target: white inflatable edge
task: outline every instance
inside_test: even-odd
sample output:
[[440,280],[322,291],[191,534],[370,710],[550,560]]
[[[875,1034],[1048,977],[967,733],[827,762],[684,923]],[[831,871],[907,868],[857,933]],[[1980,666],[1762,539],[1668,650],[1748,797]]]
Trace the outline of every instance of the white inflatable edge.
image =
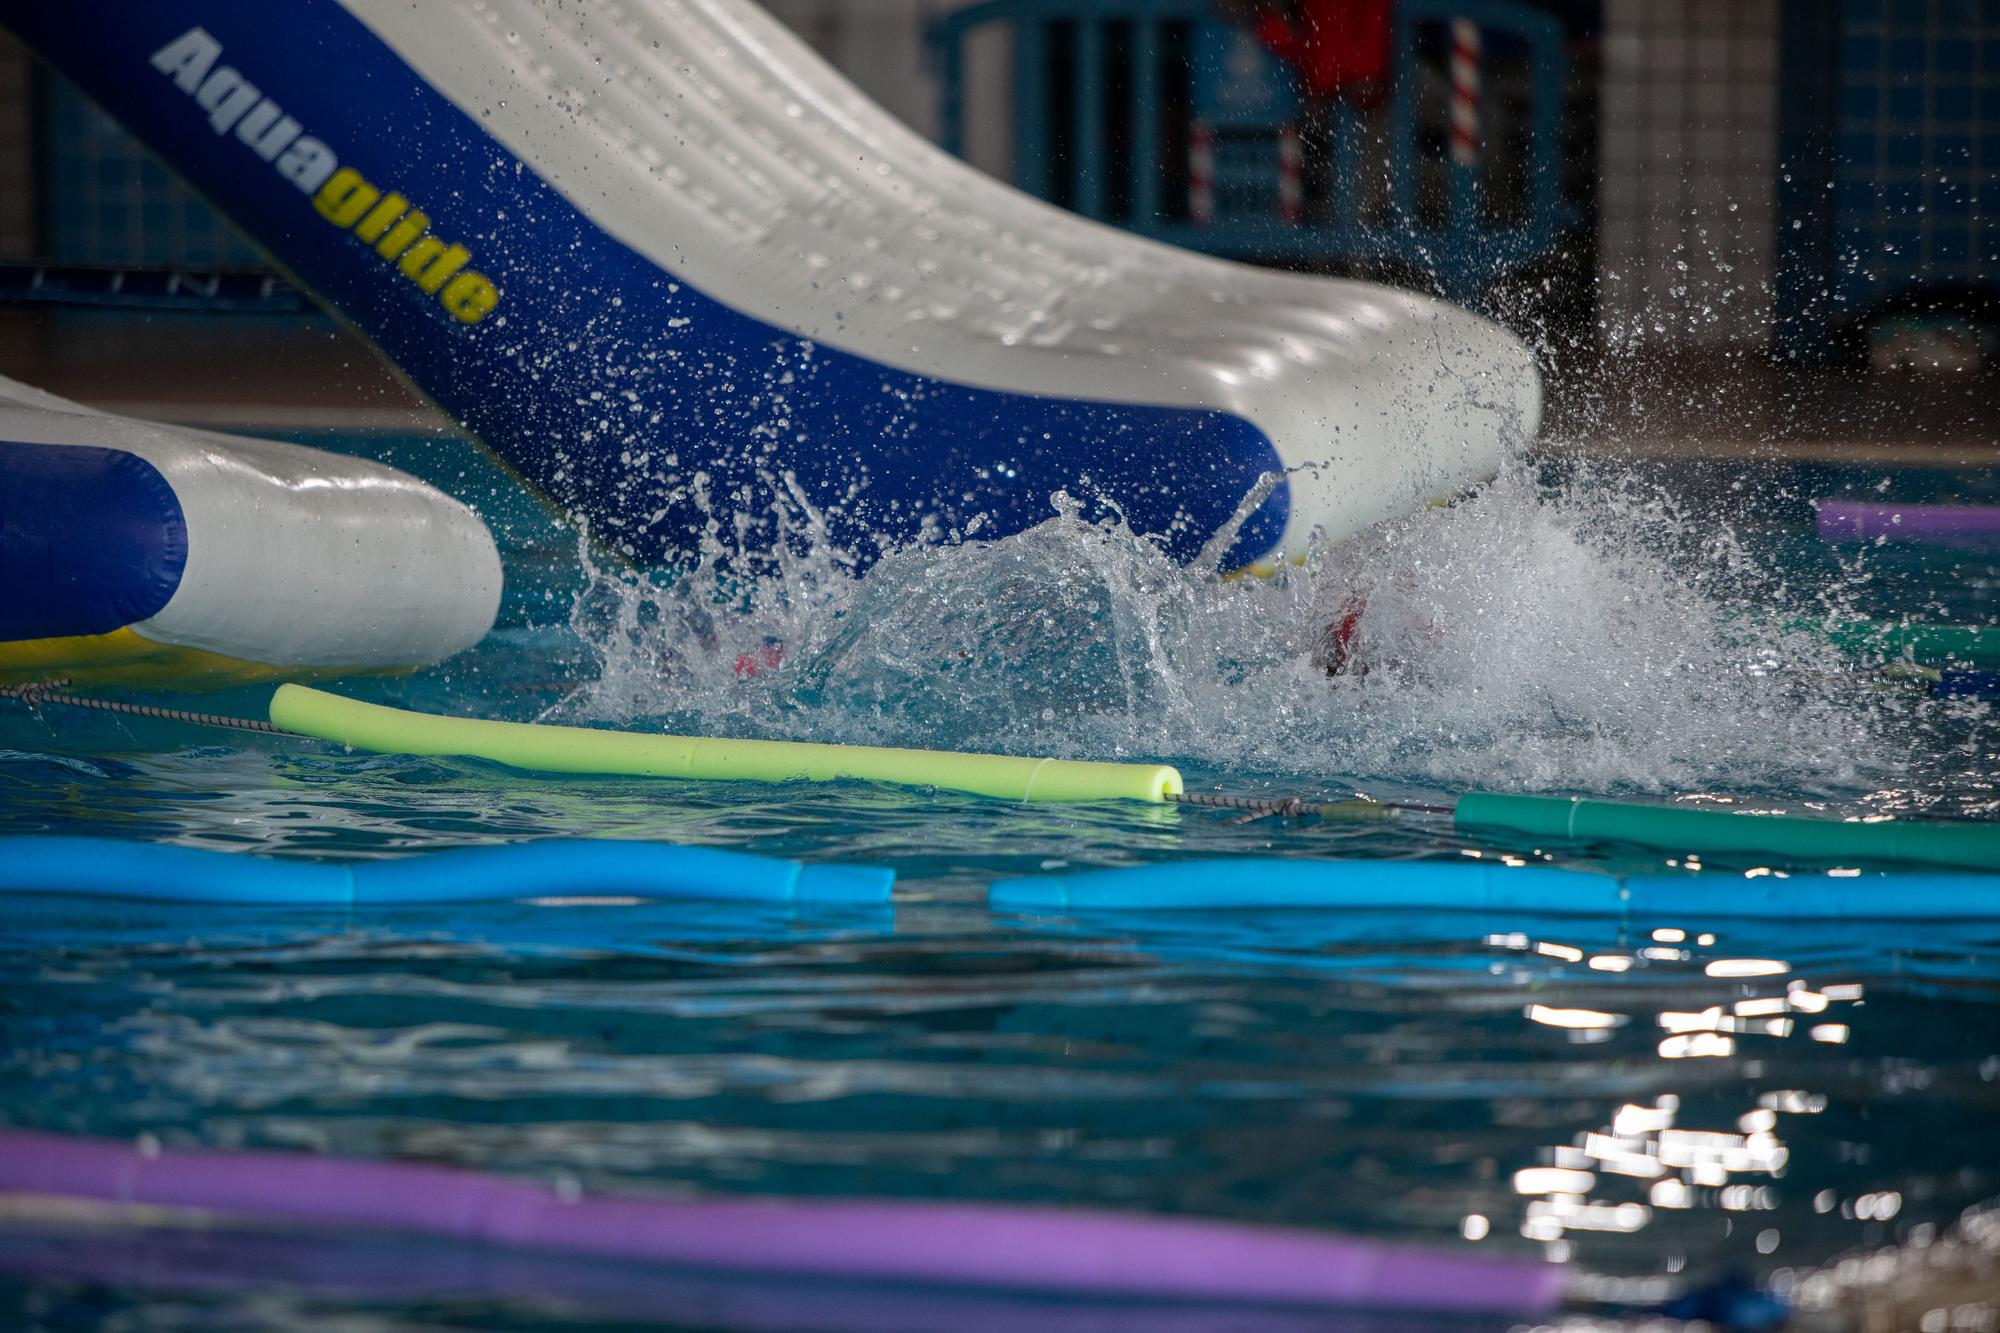
[[1375,284],[1292,275],[1211,259],[1079,218],[990,179],[937,149],[870,101],[749,0],[595,0],[583,5],[511,0],[412,5],[406,0],[341,0],[417,72],[613,236],[676,277],[746,314],[906,371],[1009,392],[1218,409],[1247,418],[1270,438],[1289,471],[1293,512],[1283,545],[1296,552],[1315,528],[1336,540],[1494,476],[1510,443],[1533,436],[1541,414],[1540,383],[1529,349],[1499,326],[1441,301]]
[[476,644],[494,624],[503,583],[498,549],[484,524],[468,507],[415,478],[382,464],[301,446],[176,427],[103,413],[12,381],[0,379],[0,438],[26,443],[123,449],[159,470],[181,503],[189,552],[179,585],[160,613],[129,628],[153,642],[274,666],[380,669],[428,664]]

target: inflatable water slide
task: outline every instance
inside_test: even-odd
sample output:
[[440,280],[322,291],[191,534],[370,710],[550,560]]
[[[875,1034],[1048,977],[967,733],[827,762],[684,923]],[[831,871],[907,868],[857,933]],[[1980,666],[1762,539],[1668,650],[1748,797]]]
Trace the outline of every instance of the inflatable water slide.
[[889,543],[1003,536],[1050,518],[1060,492],[1187,557],[1207,553],[1226,569],[1266,562],[1460,492],[1495,473],[1507,442],[1536,429],[1540,389],[1528,350],[1494,324],[1432,299],[1371,284],[1275,273],[1167,248],[1061,212],[954,161],[873,105],[748,0],[291,0],[279,6],[220,0],[0,0],[0,21],[118,117],[519,476],[632,560],[666,564],[766,547],[802,516],[863,563]]

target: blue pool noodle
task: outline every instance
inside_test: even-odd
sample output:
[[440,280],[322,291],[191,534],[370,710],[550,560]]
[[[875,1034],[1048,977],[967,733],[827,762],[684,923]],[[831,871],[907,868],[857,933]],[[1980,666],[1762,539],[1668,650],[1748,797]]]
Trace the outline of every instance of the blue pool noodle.
[[1909,873],[1754,875],[1709,871],[1624,877],[1544,866],[1510,866],[1488,862],[1256,859],[1180,861],[1127,868],[997,881],[988,890],[991,907],[1015,912],[1301,908],[1392,908],[1446,911],[1500,911],[1603,916],[1670,916],[1778,920],[1937,920],[2000,919],[2000,875]]
[[385,906],[577,896],[874,904],[888,901],[895,872],[886,868],[809,864],[725,850],[635,841],[562,839],[460,848],[394,858],[337,864],[223,852],[182,846],[86,837],[0,837],[0,893],[47,893],[193,902],[306,906]]

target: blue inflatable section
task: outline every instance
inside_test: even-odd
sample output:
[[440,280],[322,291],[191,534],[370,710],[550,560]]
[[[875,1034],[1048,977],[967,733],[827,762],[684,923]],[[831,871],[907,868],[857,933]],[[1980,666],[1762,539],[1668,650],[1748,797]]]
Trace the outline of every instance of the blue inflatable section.
[[1025,912],[1061,911],[1310,908],[1506,911],[1624,917],[1791,921],[2000,919],[2000,877],[1971,874],[1764,875],[1753,878],[1716,872],[1626,877],[1542,866],[1511,867],[1481,861],[1244,860],[1183,861],[1105,871],[1000,881],[990,886],[989,903],[997,909]]
[[123,450],[85,446],[33,444],[0,440],[0,642],[104,633],[150,618],[164,608],[178,587],[187,559],[188,543],[183,511],[168,481],[148,462]]
[[[909,373],[825,346],[727,307],[613,239],[427,83],[334,0],[257,5],[230,0],[0,0],[0,21],[119,118],[532,485],[588,521],[598,539],[641,560],[688,560],[718,517],[727,543],[737,543],[733,514],[752,519],[739,540],[752,550],[774,542],[787,476],[826,519],[833,540],[866,561],[881,542],[966,533],[999,536],[1048,519],[1052,492],[1066,490],[1099,516],[1114,509],[1183,559],[1202,549],[1264,476],[1284,469],[1268,438],[1248,421],[1221,412],[1002,393]],[[1290,510],[1280,484],[1241,527],[1226,563],[1243,564],[1277,545]],[[373,193],[415,206],[433,241],[371,208]],[[212,61],[177,43],[197,29],[220,50]],[[227,65],[235,81],[219,87],[207,78]]]
[[724,850],[630,841],[566,839],[456,849],[394,859],[335,864],[237,854],[172,845],[77,837],[0,837],[0,892],[78,895],[209,903],[360,907],[586,896],[771,902],[880,904],[889,900],[894,871],[872,867],[806,864]]

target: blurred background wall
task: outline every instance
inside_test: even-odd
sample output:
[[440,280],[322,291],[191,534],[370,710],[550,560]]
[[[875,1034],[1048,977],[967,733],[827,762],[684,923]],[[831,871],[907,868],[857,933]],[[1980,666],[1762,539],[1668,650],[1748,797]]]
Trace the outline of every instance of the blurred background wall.
[[[895,115],[981,167],[1063,206],[1161,239],[1255,262],[1372,276],[1441,292],[1520,326],[1554,355],[1750,351],[1787,360],[1853,353],[1882,363],[1978,364],[1994,360],[2000,220],[2000,0],[1391,0],[1390,84],[1375,98],[1303,100],[1294,68],[1209,0],[769,0],[775,14]],[[258,252],[68,85],[0,38],[0,247],[6,299],[33,300],[34,270],[53,266],[260,270]],[[1255,0],[1227,0],[1238,20]]]

